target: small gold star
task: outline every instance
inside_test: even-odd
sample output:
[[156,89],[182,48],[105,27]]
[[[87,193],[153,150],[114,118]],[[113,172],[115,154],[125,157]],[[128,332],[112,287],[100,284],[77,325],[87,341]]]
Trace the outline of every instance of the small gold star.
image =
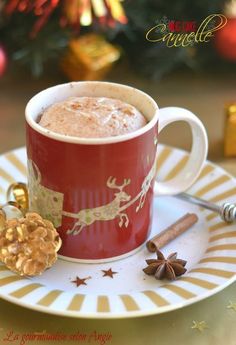
[[229,301],[229,303],[227,307],[227,309],[233,309],[236,313],[236,302]]
[[91,277],[84,278],[80,278],[77,276],[75,280],[71,281],[72,283],[76,284],[76,287],[79,287],[81,285],[87,285],[86,280],[91,279]]
[[206,329],[209,328],[206,322],[204,321],[197,321],[193,320],[193,324],[191,328],[193,329],[197,329],[198,331],[202,332]]
[[103,277],[107,276],[111,278],[113,278],[113,275],[119,273],[117,272],[112,271],[111,267],[109,270],[102,270],[103,274],[104,273]]

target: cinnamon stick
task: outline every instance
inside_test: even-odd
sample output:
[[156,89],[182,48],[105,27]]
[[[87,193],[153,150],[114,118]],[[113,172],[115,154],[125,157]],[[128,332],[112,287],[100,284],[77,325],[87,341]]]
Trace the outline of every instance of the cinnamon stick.
[[188,213],[179,219],[174,223],[157,235],[155,236],[146,243],[147,249],[151,252],[155,252],[157,248],[159,249],[161,248],[173,240],[188,229],[198,221],[198,217],[196,214],[192,213]]

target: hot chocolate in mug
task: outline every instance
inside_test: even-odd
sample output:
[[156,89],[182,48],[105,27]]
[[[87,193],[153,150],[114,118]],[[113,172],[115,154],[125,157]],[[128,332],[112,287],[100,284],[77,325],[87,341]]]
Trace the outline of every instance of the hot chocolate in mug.
[[[39,213],[45,218],[51,220],[59,232],[62,239],[62,246],[59,253],[63,258],[73,261],[102,262],[123,257],[132,254],[142,246],[148,237],[152,223],[152,212],[153,196],[175,194],[185,191],[197,178],[205,161],[208,147],[206,131],[200,120],[191,112],[182,108],[171,107],[160,109],[154,100],[144,92],[129,86],[106,82],[74,82],[55,86],[42,91],[33,97],[26,106],[26,128],[30,209]],[[133,132],[112,137],[98,138],[81,138],[58,134],[40,126],[37,122],[39,115],[48,107],[53,104],[75,96],[106,97],[119,99],[136,107],[146,118],[148,122],[145,126]],[[156,171],[158,135],[163,128],[174,121],[185,121],[190,125],[192,133],[192,149],[187,163],[180,173],[168,182],[156,182]]]

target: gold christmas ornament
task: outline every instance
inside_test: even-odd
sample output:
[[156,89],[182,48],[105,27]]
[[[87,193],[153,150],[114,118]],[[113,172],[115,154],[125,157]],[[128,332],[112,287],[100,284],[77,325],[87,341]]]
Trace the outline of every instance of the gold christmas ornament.
[[104,37],[93,33],[89,33],[91,34],[86,34],[77,39],[72,39],[69,43],[67,52],[61,61],[61,67],[63,71],[68,78],[73,81],[80,80],[100,80],[104,78],[115,62],[119,59],[121,54],[119,49],[113,45],[106,41]]
[[0,212],[1,229],[0,234],[0,260],[12,271],[17,273],[22,276],[33,276],[42,274],[45,270],[53,265],[57,259],[57,253],[61,245],[61,240],[56,230],[51,222],[42,218],[41,216],[36,213],[27,213],[25,217],[6,220]]
[[229,104],[226,110],[226,120],[225,129],[224,148],[224,153],[226,157],[235,157],[236,155],[236,103],[234,103],[230,105]]

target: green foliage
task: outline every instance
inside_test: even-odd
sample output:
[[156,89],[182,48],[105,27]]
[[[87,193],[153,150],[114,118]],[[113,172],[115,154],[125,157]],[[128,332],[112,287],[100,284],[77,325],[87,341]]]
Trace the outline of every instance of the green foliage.
[[70,32],[60,27],[56,13],[37,35],[36,38],[31,38],[30,33],[32,32],[32,28],[36,18],[30,14],[16,14],[10,18],[2,29],[2,33],[0,36],[11,55],[12,59],[26,65],[30,68],[33,75],[37,77],[43,74],[44,64],[50,60],[57,60],[60,55],[67,46],[70,35]]

